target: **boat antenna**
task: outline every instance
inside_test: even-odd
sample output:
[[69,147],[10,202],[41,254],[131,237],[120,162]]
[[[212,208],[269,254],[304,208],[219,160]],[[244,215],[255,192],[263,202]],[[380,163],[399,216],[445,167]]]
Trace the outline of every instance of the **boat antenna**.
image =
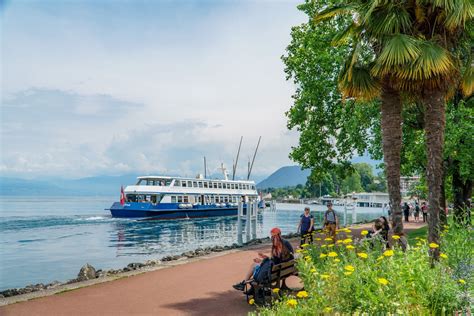
[[204,179],[208,178],[207,177],[207,173],[206,170],[207,172],[206,158],[204,155]]
[[241,138],[239,146],[237,155],[235,163],[233,165],[233,169],[232,180],[235,180],[235,175],[237,167],[240,151],[243,138],[243,136],[241,136]]
[[251,179],[250,178],[250,177],[252,170],[255,159],[258,149],[261,139],[261,136],[260,136],[255,150],[251,165],[250,165],[248,173],[247,180]]

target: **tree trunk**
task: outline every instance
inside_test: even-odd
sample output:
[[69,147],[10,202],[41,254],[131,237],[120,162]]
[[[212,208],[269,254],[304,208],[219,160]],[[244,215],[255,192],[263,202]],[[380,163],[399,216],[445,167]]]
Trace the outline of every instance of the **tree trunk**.
[[401,202],[400,181],[400,170],[402,135],[402,103],[400,95],[398,91],[385,84],[383,87],[381,97],[381,116],[382,138],[383,149],[385,168],[387,180],[387,185],[391,207],[392,217],[392,226],[395,234],[402,234],[403,230],[402,211],[400,206]]
[[454,218],[457,223],[464,225],[470,224],[469,218],[471,205],[469,199],[472,195],[473,181],[470,179],[463,181],[460,172],[459,167],[459,161],[454,161],[453,164],[452,187],[454,199]]
[[[440,200],[443,164],[444,131],[445,129],[445,92],[439,89],[425,91],[423,98],[423,103],[425,107],[425,130],[427,157],[427,161],[426,176],[428,184],[428,201],[429,205],[428,228],[428,239],[429,243],[434,243],[439,244],[439,234],[440,230],[439,223],[439,216],[441,209]],[[432,250],[433,260],[439,260],[439,247]]]
[[446,198],[445,189],[446,172],[447,170],[446,162],[443,162],[442,169],[441,183],[440,194],[440,206],[443,211],[440,214],[440,226],[447,225],[447,215],[445,211],[447,208]]

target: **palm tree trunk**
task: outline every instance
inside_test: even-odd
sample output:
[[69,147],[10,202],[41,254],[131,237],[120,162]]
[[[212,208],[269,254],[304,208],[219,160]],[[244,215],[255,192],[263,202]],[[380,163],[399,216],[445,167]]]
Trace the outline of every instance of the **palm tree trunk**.
[[381,116],[382,138],[385,168],[387,179],[387,185],[391,207],[392,217],[392,226],[395,234],[403,234],[403,228],[402,213],[400,205],[401,203],[400,180],[400,156],[402,140],[402,103],[399,91],[392,88],[386,83],[383,87],[381,97]]
[[[428,185],[428,201],[429,205],[428,228],[428,242],[439,244],[439,234],[440,230],[439,223],[439,217],[441,209],[440,202],[443,162],[444,133],[445,127],[445,93],[440,89],[430,89],[424,93],[422,97],[425,108],[425,130],[427,157],[427,163],[426,174]],[[439,248],[435,248],[432,252],[434,260],[438,260],[439,256]]]

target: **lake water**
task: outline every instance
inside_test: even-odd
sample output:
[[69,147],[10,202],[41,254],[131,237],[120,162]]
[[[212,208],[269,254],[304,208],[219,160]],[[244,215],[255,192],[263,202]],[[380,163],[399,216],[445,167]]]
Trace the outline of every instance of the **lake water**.
[[[230,245],[237,242],[237,217],[222,217],[181,220],[151,221],[112,218],[109,212],[103,209],[110,207],[116,197],[0,197],[0,290],[38,283],[47,283],[57,280],[63,282],[75,277],[83,264],[89,263],[97,269],[113,269],[122,268],[132,262],[143,262],[150,259],[159,259],[165,256],[180,254],[186,251],[219,245]],[[277,211],[264,210],[258,217],[257,228],[257,238],[267,237],[271,228],[277,226],[281,228],[283,234],[296,232],[300,215],[305,205],[300,204],[277,204]],[[381,210],[359,208],[357,212],[357,220],[372,219],[381,215]],[[318,205],[310,205],[318,227],[325,207]],[[343,223],[343,206],[335,206]],[[351,223],[351,213],[346,217]]]

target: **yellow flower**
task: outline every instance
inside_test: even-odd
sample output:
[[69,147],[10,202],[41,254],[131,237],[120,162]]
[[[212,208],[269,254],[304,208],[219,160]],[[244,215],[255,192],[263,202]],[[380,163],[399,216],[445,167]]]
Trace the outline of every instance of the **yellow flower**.
[[354,272],[347,271],[343,273],[347,276],[348,276],[352,274]]
[[305,243],[301,245],[301,248],[304,248],[309,246],[309,244]]
[[301,249],[298,249],[297,248],[296,253],[300,253],[304,250]]
[[441,253],[440,256],[441,258],[446,259],[449,257],[444,253]]
[[299,298],[304,298],[308,297],[308,293],[305,291],[299,291],[296,296]]
[[394,251],[392,250],[386,250],[383,254],[383,256],[388,257],[390,257],[394,255]]
[[321,241],[321,238],[318,237],[314,239],[317,241]]
[[343,242],[342,240],[337,240],[336,243],[339,244]]
[[435,243],[431,243],[430,242],[429,247],[433,249],[439,248],[439,245]]
[[326,248],[328,246],[325,244],[320,247],[322,248]]
[[378,278],[378,282],[383,285],[387,285],[389,282],[387,279],[383,278]]
[[311,257],[309,256],[305,256],[304,259],[309,262],[310,260],[311,262]]
[[381,256],[377,258],[377,261],[379,261],[383,259],[385,257]]
[[419,247],[415,247],[411,249],[414,250],[416,251],[421,249]]
[[331,307],[325,307],[323,310],[324,312],[329,313],[333,310],[332,309]]
[[316,271],[316,269],[315,268],[311,268],[310,271],[311,273],[315,273]]
[[350,272],[354,272],[355,270],[355,269],[352,265],[348,265],[344,267],[345,270]]
[[362,230],[361,233],[362,236],[364,236],[368,234],[368,231],[366,230]]
[[328,255],[330,257],[336,257],[339,255],[335,252],[329,252]]
[[397,240],[401,239],[399,238],[401,237],[397,235],[393,235],[392,238],[392,239]]
[[368,258],[368,257],[367,253],[366,253],[360,252],[362,253],[357,253],[357,254],[360,258],[364,258],[364,259]]
[[335,263],[342,261],[340,259],[336,258],[335,257],[334,262],[337,262]]
[[334,244],[330,244],[326,246],[329,248],[331,248],[335,246]]
[[349,250],[351,250],[355,248],[355,247],[351,245],[347,245],[346,248]]
[[416,245],[417,246],[419,247],[423,245],[419,242],[417,242]]
[[347,233],[351,233],[352,231],[349,229],[345,229],[346,234]]
[[248,304],[252,305],[256,302],[255,301],[252,297],[248,302]]
[[446,229],[450,227],[448,225],[444,225],[442,226]]
[[333,239],[329,237],[328,237],[323,240],[327,241],[332,241]]
[[352,239],[348,238],[346,239],[344,239],[343,242],[344,244],[348,244],[352,242]]
[[298,303],[295,299],[290,299],[286,302],[287,306],[292,307],[296,307]]
[[323,253],[321,253],[319,257],[320,259],[321,257],[321,259],[326,257],[327,255]]
[[463,279],[459,279],[458,282],[462,284],[466,284],[466,281]]
[[326,274],[322,274],[321,277],[323,279],[327,279],[331,276],[327,274]]

